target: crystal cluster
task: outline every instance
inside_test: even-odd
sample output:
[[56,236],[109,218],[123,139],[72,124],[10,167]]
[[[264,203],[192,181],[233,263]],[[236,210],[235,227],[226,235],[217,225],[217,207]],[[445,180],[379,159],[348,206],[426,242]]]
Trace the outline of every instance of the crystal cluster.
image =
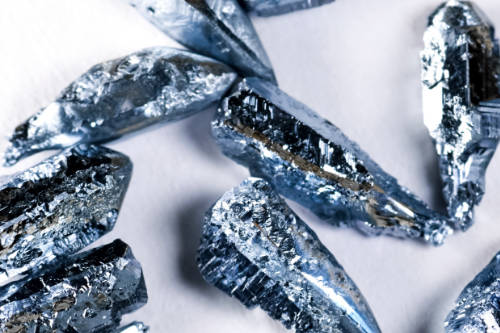
[[130,324],[120,328],[115,332],[117,333],[145,333],[149,331],[149,329],[146,325],[141,322],[134,322]]
[[17,127],[10,141],[11,145],[6,152],[5,161],[7,165],[13,164],[19,159],[41,150],[64,147],[77,143],[92,143],[108,141],[128,133],[156,123],[177,120],[203,110],[219,101],[232,84],[237,76],[231,68],[216,61],[189,52],[163,47],[157,47],[140,51],[124,57],[96,65],[67,87],[54,102]]
[[439,159],[444,196],[446,200],[450,217],[458,228],[465,230],[473,223],[473,208],[481,201],[485,187],[485,171],[496,149],[500,135],[500,91],[499,86],[500,60],[499,47],[494,35],[494,28],[484,14],[470,2],[451,0],[439,7],[429,20],[429,25],[424,37],[425,48],[422,54],[422,77],[424,88],[424,120],[435,143]]
[[330,252],[321,244],[316,235],[286,204],[282,198],[272,190],[271,185],[261,179],[249,178],[239,186],[227,192],[206,214],[199,254],[198,262],[201,273],[206,280],[228,294],[235,297],[249,308],[259,306],[273,318],[279,320],[288,328],[294,328],[296,332],[319,332],[326,333],[349,332],[375,333],[380,331],[368,305],[356,286]]
[[7,333],[22,332],[72,332],[101,333],[114,332],[118,326],[122,315],[134,311],[146,303],[147,299],[147,294],[141,267],[126,244],[118,239],[112,243],[75,256],[43,272],[38,277],[28,278],[14,282],[0,289],[0,330]]
[[256,76],[276,83],[276,81],[272,67],[267,55],[251,22],[236,0],[127,0],[142,13],[145,17],[166,34],[185,46],[201,54],[215,58],[235,68],[243,76]]
[[54,260],[78,251],[95,241],[113,228],[132,173],[132,164],[127,156],[103,147],[81,145],[67,149],[31,168],[4,180],[0,186],[0,283],[16,275],[32,270],[37,270]]
[[281,91],[277,87],[256,78],[250,78],[242,81],[233,94],[224,100],[212,124],[215,138],[225,154],[249,168],[252,175],[266,179],[282,194],[309,208],[319,216],[336,225],[352,225],[371,235],[388,234],[400,237],[418,238],[439,245],[451,231],[445,218],[439,216],[406,189],[400,186],[395,179],[382,170],[370,157],[336,127]]
[[334,2],[334,0],[240,0],[242,7],[246,10],[257,15],[264,16],[268,16],[284,14],[289,12],[321,6],[327,4]]

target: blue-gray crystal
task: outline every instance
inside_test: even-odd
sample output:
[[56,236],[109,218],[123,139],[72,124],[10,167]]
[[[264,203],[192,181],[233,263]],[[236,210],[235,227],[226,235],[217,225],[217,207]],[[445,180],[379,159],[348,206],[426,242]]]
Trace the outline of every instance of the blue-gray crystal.
[[309,208],[320,217],[335,225],[356,227],[370,235],[388,234],[395,236],[421,239],[436,244],[441,244],[446,236],[452,232],[445,218],[436,213],[384,171],[356,144],[345,136],[339,129],[326,120],[321,118],[307,107],[270,84],[255,78],[249,78],[242,81],[232,94],[224,100],[212,124],[214,137],[226,155],[249,168],[253,176],[266,179],[282,194]]
[[500,331],[500,251],[493,259],[465,288],[457,299],[454,308],[447,318],[445,323],[446,333],[496,333]]
[[172,38],[187,47],[197,52],[221,61],[233,67],[243,76],[256,76],[276,83],[271,63],[249,18],[236,0],[127,0],[133,6],[154,25]]
[[139,263],[134,257],[130,248],[119,239],[112,243],[74,256],[32,278],[27,278],[12,283],[0,289],[0,331],[7,332],[74,333],[78,332],[93,333],[108,333],[115,332],[119,325],[122,315],[136,310],[147,302],[147,293],[141,267]]
[[494,28],[484,14],[472,2],[452,0],[442,5],[430,16],[428,28],[424,36],[425,48],[422,53],[423,107],[425,123],[435,144],[443,186],[443,191],[450,217],[454,220],[457,228],[466,229],[473,223],[473,209],[482,199],[485,188],[485,172],[496,149],[500,135],[500,92],[498,83],[500,78],[500,59],[499,46],[494,34]]
[[0,284],[19,274],[39,270],[51,262],[78,251],[95,241],[113,228],[132,173],[132,164],[127,156],[103,147],[79,145],[68,149],[26,170],[7,179],[0,184]]
[[291,12],[299,10],[307,9],[320,6],[334,2],[336,0],[240,0],[242,7],[247,11],[260,16],[269,16],[285,14]]
[[217,61],[185,51],[162,47],[156,47],[143,50],[124,57],[96,65],[68,86],[55,101],[16,128],[14,134],[10,140],[11,144],[6,153],[5,160],[7,165],[13,164],[21,158],[42,150],[64,147],[79,143],[92,143],[109,141],[131,132],[157,123],[177,120],[203,110],[219,101],[233,83],[237,76],[231,68]]
[[140,322],[134,322],[132,323],[127,325],[120,328],[116,330],[116,333],[145,333],[149,331],[149,329],[144,323]]
[[206,214],[198,257],[198,262],[201,273],[206,280],[224,292],[236,298],[249,308],[259,306],[273,318],[282,322],[285,327],[292,328],[297,332],[334,333],[340,332],[361,333],[375,333],[380,331],[368,304],[357,287],[334,257],[320,241],[316,235],[288,206],[266,181],[256,178],[249,178],[239,186],[225,193]]

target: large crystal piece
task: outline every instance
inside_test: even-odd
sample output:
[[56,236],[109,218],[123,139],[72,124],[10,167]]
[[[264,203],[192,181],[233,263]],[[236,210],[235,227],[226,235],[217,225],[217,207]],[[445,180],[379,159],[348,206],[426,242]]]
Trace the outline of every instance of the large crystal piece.
[[446,333],[495,333],[500,332],[499,308],[500,300],[500,251],[493,259],[465,288],[457,299],[454,310],[448,316],[445,323]]
[[312,332],[330,333],[345,332],[374,333],[380,331],[369,307],[359,290],[330,252],[321,243],[314,232],[294,213],[265,180],[250,177],[239,186],[225,193],[206,214],[198,260],[200,271],[206,280],[228,294],[235,297],[249,308],[259,306],[273,318],[279,320],[288,328],[294,328],[296,332]]
[[90,143],[108,141],[128,133],[156,123],[177,120],[203,110],[219,101],[235,80],[237,76],[231,68],[216,61],[189,52],[163,47],[157,47],[143,50],[121,58],[102,63],[93,67],[65,89],[57,100],[17,127],[11,139],[11,144],[5,156],[6,164],[13,164],[19,159],[41,150],[69,146],[76,143]]
[[406,189],[400,186],[395,179],[386,173],[363,151],[336,127],[272,85],[255,78],[249,78],[241,82],[234,93],[224,100],[212,123],[214,136],[225,154],[249,168],[252,175],[266,179],[282,194],[309,208],[319,216],[336,225],[352,225],[371,235],[388,234],[400,237],[420,238],[438,245],[452,231],[445,219],[434,212]]
[[256,76],[276,83],[272,66],[255,30],[250,20],[236,0],[126,0],[159,29],[185,46],[201,54],[215,58],[234,67],[243,76]]
[[239,0],[243,8],[248,11],[257,15],[264,16],[280,15],[294,11],[306,9],[320,6],[334,2],[334,0]]
[[0,331],[5,332],[53,332],[57,333],[68,332],[104,333],[113,332],[118,326],[122,315],[134,311],[144,305],[147,301],[147,294],[141,267],[139,263],[134,257],[130,248],[119,239],[112,243],[75,256],[59,265],[45,271],[40,275],[31,279],[27,278],[10,284],[0,289]]
[[146,325],[141,322],[134,322],[130,324],[120,328],[115,332],[117,333],[145,333],[149,331],[149,329]]
[[435,143],[439,159],[444,196],[447,202],[449,215],[455,222],[456,226],[464,230],[473,223],[473,208],[481,201],[485,187],[485,171],[496,149],[500,135],[500,102],[494,100],[500,98],[499,82],[500,62],[499,46],[494,36],[494,28],[484,14],[470,2],[453,0],[441,5],[429,20],[429,25],[424,37],[425,48],[422,54],[424,108],[424,120]]
[[70,148],[44,161],[39,164],[4,181],[0,186],[0,283],[18,274],[40,269],[50,262],[78,251],[95,241],[113,228],[131,176],[132,165],[127,156],[102,147],[80,145]]

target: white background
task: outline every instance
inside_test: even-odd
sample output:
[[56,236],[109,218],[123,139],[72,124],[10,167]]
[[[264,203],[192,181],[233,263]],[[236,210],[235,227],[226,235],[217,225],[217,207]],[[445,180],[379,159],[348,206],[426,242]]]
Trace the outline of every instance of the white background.
[[[282,16],[253,20],[273,64],[282,89],[330,120],[361,145],[386,170],[436,208],[441,208],[439,182],[434,151],[422,121],[419,52],[428,14],[440,3],[435,0],[339,0],[332,5]],[[238,303],[203,282],[194,263],[202,213],[226,190],[243,180],[248,172],[220,154],[208,132],[213,109],[186,120],[156,128],[108,145],[129,155],[135,164],[134,174],[115,230],[99,243],[107,242],[119,237],[132,245],[135,254],[143,265],[150,297],[149,304],[125,320],[141,319],[148,323],[154,332],[218,333],[285,332],[279,323],[272,321],[260,310],[248,311]],[[0,151],[4,150],[8,136],[15,126],[55,98],[64,87],[95,63],[121,56],[145,47],[174,43],[152,26],[122,0],[0,0]],[[454,235],[440,248],[389,238],[366,238],[352,230],[330,228],[304,209],[293,205],[298,214],[312,226],[362,290],[384,332],[405,333],[442,332],[443,321],[460,291],[491,259],[500,248],[500,207],[497,197],[500,192],[500,156],[496,155],[488,171],[486,196],[477,211],[476,223],[467,233]],[[500,3],[496,0],[477,0],[495,24],[500,27]],[[2,175],[29,166],[48,154],[40,154],[23,162],[14,169],[0,169]]]

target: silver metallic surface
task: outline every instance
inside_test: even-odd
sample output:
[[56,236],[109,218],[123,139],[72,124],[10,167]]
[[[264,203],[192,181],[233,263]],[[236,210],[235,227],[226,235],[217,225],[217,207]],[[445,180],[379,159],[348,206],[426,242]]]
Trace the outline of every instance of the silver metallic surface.
[[285,14],[294,11],[300,10],[307,9],[320,6],[334,2],[336,0],[240,0],[241,5],[245,10],[260,16],[268,16]]
[[432,211],[419,199],[397,183],[396,179],[386,173],[356,144],[347,138],[339,129],[272,85],[254,77],[242,81],[233,94],[224,100],[212,124],[213,135],[225,154],[250,169],[251,175],[266,179],[282,194],[309,208],[320,217],[335,225],[356,227],[369,235],[389,234],[395,236],[421,239],[434,244],[441,244],[446,236],[452,232],[445,218]]
[[119,324],[122,315],[136,310],[147,302],[147,293],[140,264],[134,257],[130,248],[119,239],[112,243],[74,256],[61,264],[45,271],[35,278],[27,278],[8,285],[0,289],[0,330],[5,333],[35,332],[68,333],[84,332],[89,333],[110,333],[115,331]]
[[133,6],[154,25],[172,38],[187,47],[197,52],[221,61],[233,67],[243,76],[256,76],[276,83],[271,63],[250,20],[236,0],[126,0]]
[[273,318],[279,320],[288,328],[294,328],[296,332],[335,333],[375,333],[380,331],[369,307],[359,290],[330,252],[321,244],[316,235],[288,206],[266,181],[256,178],[249,178],[239,186],[225,193],[206,214],[198,260],[200,271],[206,280],[228,294],[235,297],[249,308],[259,306]]
[[447,333],[496,333],[500,332],[500,251],[493,259],[465,288],[457,299],[455,307],[446,319],[445,326]]
[[127,325],[120,328],[116,330],[116,333],[145,333],[149,331],[149,329],[144,323],[140,322],[134,322],[132,323]]
[[499,46],[494,34],[494,28],[484,14],[469,1],[452,0],[442,5],[430,16],[428,28],[424,36],[425,48],[421,54],[424,104],[424,120],[433,139],[438,154],[444,195],[450,216],[455,222],[457,228],[466,229],[473,223],[473,208],[481,201],[485,188],[485,171],[497,147],[500,134],[500,92],[499,84],[500,62]]
[[18,127],[10,140],[11,144],[5,155],[6,164],[11,165],[21,158],[41,150],[64,147],[79,143],[92,143],[108,141],[137,130],[157,123],[177,120],[203,110],[219,101],[237,77],[233,70],[217,61],[188,52],[164,47],[157,47],[144,50],[94,66],[64,90],[56,101],[40,111]]
[[114,227],[132,172],[132,164],[126,155],[101,147],[80,145],[65,150],[33,167],[11,177],[0,184],[0,284],[19,274],[39,270],[52,261],[79,251],[108,232]]

